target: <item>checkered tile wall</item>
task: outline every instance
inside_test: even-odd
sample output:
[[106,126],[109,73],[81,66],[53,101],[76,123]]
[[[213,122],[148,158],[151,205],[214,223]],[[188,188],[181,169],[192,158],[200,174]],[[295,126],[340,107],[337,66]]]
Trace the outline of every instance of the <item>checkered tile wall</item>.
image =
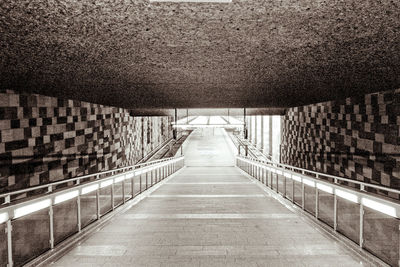
[[132,117],[126,109],[72,100],[67,100],[35,94],[18,93],[8,90],[2,90],[0,96],[0,192],[18,189],[73,177],[81,175],[133,164],[155,148],[173,136],[170,126],[172,117]]
[[281,157],[281,162],[296,166],[366,182],[373,183],[400,189],[400,89],[371,94],[360,97],[348,98],[342,101],[333,101],[299,107],[292,108],[287,111],[283,122]]

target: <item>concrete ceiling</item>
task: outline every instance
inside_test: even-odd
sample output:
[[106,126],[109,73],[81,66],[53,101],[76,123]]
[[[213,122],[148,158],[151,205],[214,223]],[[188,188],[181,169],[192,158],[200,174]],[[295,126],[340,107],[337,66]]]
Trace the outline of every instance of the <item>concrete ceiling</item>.
[[151,3],[147,0],[41,0],[1,0],[0,5],[0,77],[1,87],[130,108],[269,107],[287,107],[396,88],[400,86],[400,5],[398,0],[235,0],[228,4],[202,3]]

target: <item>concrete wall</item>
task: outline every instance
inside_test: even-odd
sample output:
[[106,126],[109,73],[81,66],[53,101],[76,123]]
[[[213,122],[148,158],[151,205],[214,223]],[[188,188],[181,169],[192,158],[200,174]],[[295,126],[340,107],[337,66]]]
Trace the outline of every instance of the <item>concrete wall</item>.
[[133,164],[172,136],[170,124],[172,117],[133,117],[129,115],[129,111],[125,109],[78,101],[61,99],[35,94],[18,93],[4,89],[0,94],[0,192],[18,189],[109,169]]
[[379,184],[400,189],[400,89],[367,95],[360,97],[348,98],[341,101],[332,101],[288,109],[284,118],[282,135],[281,158],[282,163],[290,164],[295,166],[350,178],[371,183]]

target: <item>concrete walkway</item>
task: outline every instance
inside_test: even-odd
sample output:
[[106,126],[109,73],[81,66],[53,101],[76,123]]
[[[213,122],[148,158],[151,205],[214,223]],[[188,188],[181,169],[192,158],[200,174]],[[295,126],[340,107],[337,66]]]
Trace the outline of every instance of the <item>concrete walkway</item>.
[[[116,216],[113,221],[50,266],[216,266],[360,266],[360,260],[331,238],[303,220],[301,216],[289,210],[250,180],[237,167],[195,167],[183,169],[145,199],[124,213]],[[192,154],[192,165],[207,162],[206,152],[197,162]],[[203,139],[197,136],[199,142]],[[205,149],[201,144],[199,149]]]

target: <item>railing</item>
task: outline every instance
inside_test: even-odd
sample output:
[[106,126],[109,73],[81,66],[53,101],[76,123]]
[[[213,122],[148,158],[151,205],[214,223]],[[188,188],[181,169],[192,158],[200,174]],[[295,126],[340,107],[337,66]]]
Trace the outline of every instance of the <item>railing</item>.
[[[307,170],[287,165],[260,160],[247,157],[237,156],[237,166],[258,180],[298,206],[349,239],[358,244],[360,248],[366,250],[392,266],[400,266],[400,204],[393,200],[388,199],[366,192],[366,189],[370,189],[400,194],[399,190],[389,188]],[[351,183],[358,186],[358,188],[350,188],[339,183],[341,182]],[[331,179],[331,182],[320,178]]]
[[2,204],[6,204],[21,200],[25,198],[34,196],[36,192],[38,194],[43,194],[43,188],[48,192],[52,192],[58,188],[67,186],[76,185],[95,179],[103,178],[109,176],[116,175],[114,174],[125,172],[144,167],[161,163],[169,160],[172,158],[165,158],[167,159],[162,159],[145,163],[142,163],[131,166],[123,167],[111,170],[90,174],[69,179],[65,179],[60,181],[42,185],[38,186],[31,187],[6,193],[0,194],[0,199],[3,201]]
[[[85,176],[9,193],[0,196],[7,200],[0,209],[0,266],[21,266],[54,247],[67,238],[80,232],[84,228],[98,219],[154,185],[184,166],[184,157],[165,159]],[[47,187],[47,193],[38,196],[17,201],[13,201],[12,195],[18,195],[37,190]],[[68,187],[57,191],[52,190],[61,184],[68,184]],[[90,178],[97,178],[91,182]]]
[[238,135],[233,134],[229,134],[230,137],[238,149],[238,155],[251,156],[249,157],[256,158],[261,158],[269,161],[273,161],[272,156],[263,152],[258,149],[252,144],[246,140],[242,140]]

